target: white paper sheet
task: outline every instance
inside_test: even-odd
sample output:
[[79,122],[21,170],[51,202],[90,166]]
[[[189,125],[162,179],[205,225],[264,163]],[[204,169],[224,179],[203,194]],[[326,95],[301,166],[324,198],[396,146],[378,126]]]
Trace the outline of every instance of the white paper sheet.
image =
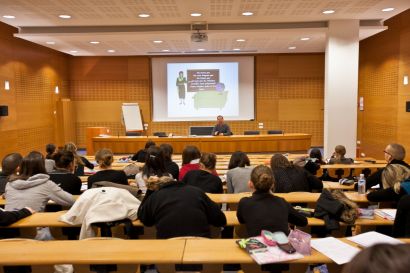
[[357,248],[343,242],[333,237],[328,237],[326,238],[316,239],[312,239],[311,244],[312,248],[313,248],[320,252],[331,259],[338,264],[343,264],[349,262],[360,250]]
[[399,240],[394,238],[374,231],[364,233],[348,238],[347,239],[360,245],[364,247],[369,247],[375,244],[381,243],[394,244],[399,244],[404,243]]

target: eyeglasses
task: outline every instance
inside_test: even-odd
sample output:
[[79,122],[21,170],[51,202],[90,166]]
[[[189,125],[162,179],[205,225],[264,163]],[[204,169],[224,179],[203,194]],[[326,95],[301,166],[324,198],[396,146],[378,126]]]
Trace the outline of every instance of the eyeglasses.
[[384,150],[384,154],[385,153],[389,155],[392,156],[391,153],[388,152]]

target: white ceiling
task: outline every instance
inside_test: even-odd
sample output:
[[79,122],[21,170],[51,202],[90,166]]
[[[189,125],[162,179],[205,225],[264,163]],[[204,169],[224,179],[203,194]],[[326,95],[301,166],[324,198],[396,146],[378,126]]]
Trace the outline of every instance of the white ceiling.
[[[324,52],[328,21],[339,19],[361,19],[360,38],[364,39],[385,29],[381,22],[409,8],[410,0],[335,0],[331,1],[319,0],[0,0],[0,15],[1,21],[19,28],[19,33],[15,36],[76,56],[111,55],[142,55],[175,54],[244,52],[265,53],[304,52]],[[208,42],[199,43],[191,42],[190,24],[194,21],[206,21],[208,25]],[[335,14],[323,15],[322,10],[335,9]],[[70,14],[72,19],[59,19],[59,14]],[[203,16],[194,18],[189,15],[193,12],[201,12]],[[139,13],[147,13],[152,15],[148,18],[138,18]],[[381,10],[388,7],[395,7],[393,12],[382,12]],[[242,16],[243,11],[252,11],[254,16]],[[2,15],[14,15],[16,19],[5,19]],[[301,37],[310,37],[310,41],[300,41]],[[154,44],[153,40],[163,40],[162,44]],[[97,45],[90,44],[89,41],[100,41]],[[54,41],[55,45],[47,45],[47,41]],[[244,38],[246,42],[236,42],[240,38]],[[108,53],[107,49],[114,49],[115,53]],[[289,46],[294,46],[297,48],[290,51]],[[70,53],[74,49],[77,53]],[[206,51],[197,51],[202,48]],[[165,48],[168,52],[162,52]]]

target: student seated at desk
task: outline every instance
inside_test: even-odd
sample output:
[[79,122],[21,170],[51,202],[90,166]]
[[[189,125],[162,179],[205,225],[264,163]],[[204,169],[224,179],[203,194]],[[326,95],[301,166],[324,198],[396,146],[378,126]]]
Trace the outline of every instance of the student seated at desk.
[[390,165],[400,165],[410,170],[410,166],[404,161],[405,156],[406,158],[406,153],[405,148],[401,145],[396,143],[392,143],[392,144],[387,145],[384,151],[384,157],[387,163],[386,168],[381,169],[369,176],[366,180],[366,189],[370,189],[372,187],[378,184],[380,188],[384,188],[383,187],[382,175],[385,169]]
[[88,189],[92,188],[93,183],[101,181],[106,181],[126,185],[128,185],[128,180],[126,175],[124,171],[117,170],[113,170],[111,166],[114,160],[114,156],[111,150],[107,149],[101,149],[96,153],[95,158],[101,170],[93,175],[89,176],[87,180],[88,182]]
[[[199,170],[200,166],[199,162],[201,157],[201,153],[199,149],[195,146],[186,146],[183,151],[182,156],[182,166],[179,173],[179,180],[182,181],[187,172],[191,171],[192,170]],[[212,174],[218,176],[217,172],[213,170]]]
[[393,202],[397,203],[402,196],[410,193],[410,170],[404,166],[397,164],[391,164],[384,168],[381,176],[382,180],[383,188],[372,191],[367,194],[367,199],[372,202]]
[[160,145],[160,148],[163,154],[165,167],[169,174],[171,174],[174,179],[178,179],[179,177],[179,167],[173,160],[172,162],[173,148],[170,144],[165,143]]
[[236,193],[247,192],[249,191],[248,182],[250,179],[250,175],[253,169],[250,165],[250,161],[245,152],[237,151],[232,154],[228,166],[228,171],[226,175],[227,193]]
[[300,167],[304,168],[307,171],[313,175],[316,175],[318,170],[320,169],[320,166],[326,164],[322,159],[322,155],[320,149],[316,148],[312,148],[310,152],[308,157],[304,156],[299,157],[294,160],[293,159],[293,164]]
[[81,194],[81,189],[82,183],[80,178],[73,174],[75,168],[74,164],[74,156],[72,152],[68,151],[61,150],[56,153],[53,157],[56,164],[56,169],[49,173],[50,179],[58,185],[64,190],[74,195],[78,195]]
[[329,160],[328,164],[353,164],[354,162],[355,161],[351,158],[345,158],[346,150],[345,146],[341,145],[337,145],[335,148],[335,151],[332,156]]
[[147,150],[151,147],[156,145],[154,141],[150,140],[146,142],[144,149],[139,150],[138,152],[131,157],[131,160],[143,163],[145,163],[147,152]]
[[5,188],[8,181],[10,175],[16,174],[19,170],[19,166],[22,160],[22,158],[21,154],[17,153],[12,153],[5,156],[2,161],[2,170],[0,173],[0,195],[4,193],[5,192]]
[[263,165],[259,165],[252,170],[251,179],[248,183],[249,187],[253,192],[252,196],[242,198],[239,202],[237,212],[237,217],[240,223],[246,225],[246,228],[248,237],[253,236],[259,236],[262,229],[268,230],[272,232],[281,231],[289,235],[289,223],[299,226],[307,226],[307,221],[306,217],[297,212],[288,202],[283,199],[272,194],[271,189],[275,187],[275,179],[269,167]]
[[155,146],[152,146],[146,150],[146,161],[142,171],[137,174],[135,178],[137,184],[140,190],[145,194],[147,190],[146,181],[152,176],[162,177],[163,176],[169,176],[173,178],[167,171],[165,167],[164,161],[164,157],[161,149]]
[[222,227],[226,225],[226,218],[219,205],[214,202],[200,189],[177,181],[167,176],[163,177],[150,177],[147,183],[148,190],[138,210],[138,217],[145,226],[155,226],[157,231],[157,238],[164,239],[175,237],[188,236],[210,237],[210,226]]
[[50,143],[46,145],[46,149],[45,164],[46,171],[49,172],[53,171],[55,168],[55,163],[52,157],[53,157],[56,152],[57,148],[54,144]]
[[[259,236],[262,230],[267,230],[273,232],[281,231],[289,235],[289,223],[299,226],[305,226],[308,224],[306,217],[298,213],[293,206],[283,199],[272,194],[271,190],[275,185],[275,180],[270,168],[263,165],[259,165],[253,169],[249,183],[249,187],[253,192],[252,196],[242,198],[239,202],[237,212],[237,218],[241,224],[245,224],[247,233],[247,237]],[[287,264],[269,264],[262,266],[262,271],[279,272],[290,269]]]
[[192,170],[187,173],[183,178],[182,182],[189,185],[197,187],[208,193],[223,193],[223,187],[221,179],[219,177],[212,174],[215,170],[216,162],[216,155],[211,153],[203,153],[200,159],[200,170]]
[[270,164],[275,180],[275,187],[273,191],[277,193],[286,193],[290,192],[301,191],[310,192],[314,190],[322,190],[324,184],[317,177],[309,173],[304,169],[300,167],[292,165],[284,155],[280,154],[276,154],[272,156]]
[[84,167],[86,167],[91,170],[94,169],[94,165],[90,162],[84,157],[78,155],[77,153],[77,149],[76,145],[72,142],[70,142],[66,144],[65,145],[63,149],[63,150],[72,152],[74,154],[75,160],[75,164],[76,168],[74,174],[77,176],[84,176]]

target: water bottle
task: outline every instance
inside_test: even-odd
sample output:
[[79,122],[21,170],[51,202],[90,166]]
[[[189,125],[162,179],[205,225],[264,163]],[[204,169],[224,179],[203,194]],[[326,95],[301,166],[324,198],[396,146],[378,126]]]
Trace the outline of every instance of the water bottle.
[[366,181],[364,175],[365,174],[360,174],[360,177],[358,183],[358,194],[365,194],[366,192]]

